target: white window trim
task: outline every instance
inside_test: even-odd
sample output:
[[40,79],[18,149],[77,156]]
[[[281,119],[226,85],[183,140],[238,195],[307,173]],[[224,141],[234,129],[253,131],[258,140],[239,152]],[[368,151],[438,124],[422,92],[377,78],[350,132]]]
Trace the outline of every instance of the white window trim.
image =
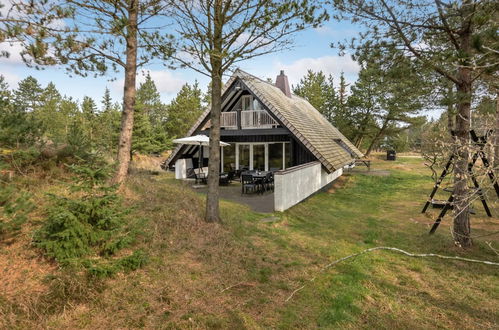
[[[253,96],[251,95],[244,95],[242,96],[241,97],[241,109],[244,111],[249,110],[247,111],[253,110]],[[247,109],[244,108],[245,103],[245,99],[249,99],[249,108]]]
[[[239,145],[249,145],[250,147],[249,152],[250,150],[249,161],[249,169],[252,170],[254,169],[254,165],[253,161],[254,155],[254,145],[264,145],[264,153],[265,163],[264,165],[265,171],[269,171],[269,144],[280,143],[282,144],[282,168],[286,170],[286,145],[290,141],[278,141],[274,142],[243,142],[235,143],[235,169],[238,170],[240,169],[239,158],[240,157],[239,152]],[[223,170],[223,150],[222,152],[221,160],[222,162],[222,172]]]

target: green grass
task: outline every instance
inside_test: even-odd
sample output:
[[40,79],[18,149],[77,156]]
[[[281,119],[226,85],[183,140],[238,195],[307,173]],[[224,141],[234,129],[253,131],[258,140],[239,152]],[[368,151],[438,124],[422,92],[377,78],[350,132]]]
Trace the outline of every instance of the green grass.
[[[149,263],[142,269],[107,280],[98,290],[89,288],[89,298],[80,300],[52,313],[45,313],[32,307],[37,313],[23,314],[22,308],[7,308],[8,302],[0,296],[0,317],[3,310],[13,327],[35,326],[105,328],[127,328],[138,327],[180,329],[188,328],[233,329],[282,328],[452,328],[497,327],[499,295],[499,267],[471,264],[463,262],[412,258],[384,251],[378,251],[351,259],[321,272],[322,268],[332,261],[374,246],[391,246],[421,253],[435,253],[498,261],[499,257],[478,238],[473,248],[463,251],[454,247],[450,236],[447,217],[435,235],[427,235],[431,218],[420,213],[422,205],[433,184],[419,158],[400,158],[395,162],[375,161],[372,168],[391,171],[389,176],[374,176],[357,173],[345,176],[332,193],[321,192],[281,214],[281,222],[263,223],[261,219],[268,216],[252,212],[246,207],[227,201],[221,202],[222,224],[207,224],[202,219],[204,198],[167,175],[156,176],[136,175],[129,181],[128,202],[135,206],[135,216],[150,218],[150,226],[138,244],[149,256]],[[497,225],[485,218],[481,209],[477,206],[479,214],[472,220],[480,226],[475,232],[481,234],[497,231]],[[304,284],[304,289],[296,293],[290,301],[284,302],[291,292]],[[497,246],[497,236],[488,236],[486,240]]]

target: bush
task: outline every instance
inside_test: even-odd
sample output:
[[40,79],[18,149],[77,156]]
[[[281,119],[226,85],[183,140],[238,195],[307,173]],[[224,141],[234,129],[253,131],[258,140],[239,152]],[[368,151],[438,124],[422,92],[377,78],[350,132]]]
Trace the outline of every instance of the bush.
[[0,155],[0,160],[7,165],[18,174],[26,175],[28,173],[33,171],[35,164],[39,161],[40,157],[40,153],[35,147],[29,147],[31,148],[23,149],[10,150],[7,152],[3,151]]
[[34,207],[30,199],[30,194],[16,190],[14,186],[4,183],[0,183],[0,240],[2,240],[9,236],[17,234],[21,227],[28,219],[28,215]]
[[108,177],[108,171],[107,167],[71,166],[76,175],[75,181],[70,187],[70,196],[64,196],[48,195],[51,201],[46,222],[41,229],[36,232],[34,240],[36,245],[44,251],[47,256],[54,259],[64,266],[82,266],[88,269],[91,273],[101,276],[108,276],[118,271],[134,268],[126,266],[130,263],[130,258],[139,252],[134,252],[130,257],[113,258],[116,253],[134,242],[139,230],[139,224],[130,222],[127,216],[129,209],[125,208],[115,186],[110,186],[105,183]]

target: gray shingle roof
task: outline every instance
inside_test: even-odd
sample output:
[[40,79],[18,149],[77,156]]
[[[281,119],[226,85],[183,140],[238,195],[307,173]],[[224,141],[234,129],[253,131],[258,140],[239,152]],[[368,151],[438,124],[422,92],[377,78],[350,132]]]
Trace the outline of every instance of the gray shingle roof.
[[[225,85],[227,88],[238,77],[284,125],[322,164],[330,173],[352,162],[352,157],[348,151],[336,141],[341,141],[357,159],[364,156],[343,134],[323,117],[309,102],[302,98],[293,94],[288,98],[281,90],[272,84],[247,73],[237,68],[234,74]],[[209,113],[207,110],[190,130],[188,135],[191,135],[202,122]],[[166,162],[168,164],[178,150],[178,147]]]

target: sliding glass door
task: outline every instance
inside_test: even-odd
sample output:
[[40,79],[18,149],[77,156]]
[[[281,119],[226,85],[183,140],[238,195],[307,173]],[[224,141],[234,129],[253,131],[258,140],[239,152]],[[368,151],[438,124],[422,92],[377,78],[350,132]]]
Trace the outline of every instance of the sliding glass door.
[[238,166],[237,168],[241,170],[249,170],[250,168],[251,145],[247,144],[239,144],[238,147],[238,155],[236,155],[236,158],[238,158]]
[[244,170],[275,171],[291,167],[291,154],[290,143],[280,142],[273,143],[247,143],[249,144],[239,143],[236,144],[236,151],[235,160],[237,169]]

